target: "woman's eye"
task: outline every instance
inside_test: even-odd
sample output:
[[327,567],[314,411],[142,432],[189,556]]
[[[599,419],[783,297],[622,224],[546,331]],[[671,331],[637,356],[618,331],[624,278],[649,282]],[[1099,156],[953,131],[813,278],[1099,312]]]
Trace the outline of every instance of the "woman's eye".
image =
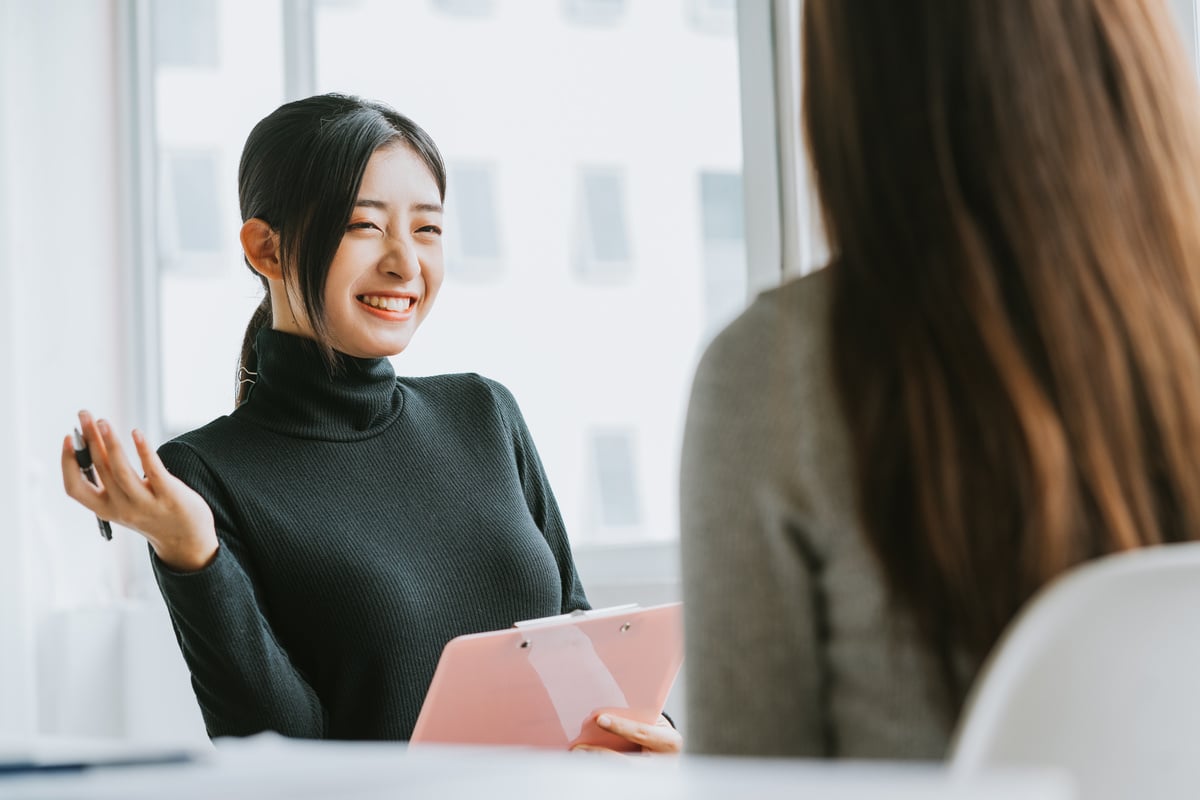
[[380,230],[378,226],[371,222],[364,221],[350,223],[347,227],[348,230]]
[[432,233],[440,236],[442,233],[442,228],[436,225],[428,225],[422,227],[418,229],[418,232]]

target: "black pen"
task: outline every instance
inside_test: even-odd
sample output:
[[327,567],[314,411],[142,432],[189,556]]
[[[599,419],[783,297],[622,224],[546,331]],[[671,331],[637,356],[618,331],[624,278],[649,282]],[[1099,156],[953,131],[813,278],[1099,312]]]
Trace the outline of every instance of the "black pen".
[[[86,441],[79,429],[75,428],[73,432],[73,444],[75,458],[79,467],[88,481],[95,486],[99,485],[95,470]],[[112,540],[112,535],[111,527],[109,522],[97,516],[100,533],[105,540]]]

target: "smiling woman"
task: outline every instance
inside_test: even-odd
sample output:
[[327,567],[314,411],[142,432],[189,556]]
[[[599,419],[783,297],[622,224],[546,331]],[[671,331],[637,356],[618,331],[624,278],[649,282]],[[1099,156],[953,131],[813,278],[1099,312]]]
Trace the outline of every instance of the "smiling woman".
[[[131,465],[110,425],[81,412],[80,423],[93,455],[101,486],[84,482],[64,441],[63,476],[68,494],[98,515],[143,534],[151,546],[153,564],[210,736],[246,735],[268,730],[303,738],[408,739],[443,647],[451,638],[588,607],[555,499],[520,410],[505,386],[475,374],[398,379],[388,358],[404,351],[430,310],[442,281],[441,207],[447,185],[441,155],[423,129],[384,105],[331,93],[285,104],[260,122],[247,139],[239,172],[244,257],[267,291],[245,335],[238,406],[232,413],[173,439],[154,452],[142,434],[132,433],[143,476]],[[609,715],[605,728],[649,750],[679,751],[681,739],[669,724],[649,725]]]
[[[445,274],[441,241],[442,204],[446,188],[446,171],[436,145],[419,126],[388,108],[331,94],[310,98],[300,110],[289,103],[258,124],[245,144],[239,169],[239,193],[243,223],[240,236],[246,264],[267,289],[244,336],[238,383],[238,404],[246,399],[256,370],[255,336],[264,326],[316,340],[330,365],[335,351],[354,357],[379,358],[402,353],[433,304]],[[313,128],[312,110],[323,105],[331,115],[342,114],[340,123]],[[315,161],[294,142],[306,135],[316,151],[335,151],[329,162]],[[296,185],[291,195],[280,191],[278,175],[295,175]],[[411,307],[401,314],[391,299],[409,298]],[[357,147],[357,164],[336,152]]]
[[[441,242],[442,199],[445,181],[444,174],[436,180],[429,164],[407,143],[387,144],[371,155],[343,237],[329,267],[322,304],[332,350],[358,358],[388,357],[404,351],[432,306],[442,282],[444,270]],[[313,339],[319,339],[307,308],[311,305],[305,297],[290,297],[276,231],[265,221],[255,216],[244,223],[240,235],[247,261],[269,287],[264,300],[271,304],[273,328]]]

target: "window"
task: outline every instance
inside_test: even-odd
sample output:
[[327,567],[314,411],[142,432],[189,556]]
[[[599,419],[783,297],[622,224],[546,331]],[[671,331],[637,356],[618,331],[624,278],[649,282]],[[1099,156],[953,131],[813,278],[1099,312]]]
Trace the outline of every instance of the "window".
[[736,0],[688,0],[687,7],[689,21],[696,30],[703,33],[718,35],[733,35],[736,30]]
[[598,528],[629,527],[638,525],[641,520],[640,501],[638,495],[638,479],[633,445],[634,435],[631,430],[595,431],[591,433],[589,445],[592,476],[593,499],[591,503],[596,524]]
[[703,238],[704,300],[706,331],[710,335],[715,333],[744,307],[747,288],[745,257],[743,202],[741,176],[736,173],[714,172],[701,172],[700,179],[701,226]]
[[218,65],[217,0],[156,0],[153,18],[154,44],[154,59],[159,66],[207,69],[215,69]]
[[630,248],[626,222],[624,177],[620,169],[586,168],[580,172],[577,200],[579,210],[577,216],[575,266],[577,275],[583,280],[596,283],[618,283],[630,277]]
[[167,152],[161,157],[160,216],[158,223],[162,268],[170,270],[189,270],[220,269],[220,255],[224,249],[218,174],[218,154],[211,150],[198,152]]
[[740,175],[734,173],[702,172],[700,176],[703,238],[706,244],[719,244],[742,241],[744,237],[742,189]]
[[451,165],[448,169],[448,193],[446,205],[447,234],[446,238],[447,276],[449,280],[484,281],[498,278],[502,270],[500,237],[497,217],[501,210],[496,202],[495,175],[491,164]]
[[493,10],[492,0],[433,0],[434,7],[446,14],[464,17],[485,17],[491,14]]
[[574,23],[589,26],[610,26],[618,24],[624,15],[626,3],[622,0],[563,0],[564,13],[567,19]]

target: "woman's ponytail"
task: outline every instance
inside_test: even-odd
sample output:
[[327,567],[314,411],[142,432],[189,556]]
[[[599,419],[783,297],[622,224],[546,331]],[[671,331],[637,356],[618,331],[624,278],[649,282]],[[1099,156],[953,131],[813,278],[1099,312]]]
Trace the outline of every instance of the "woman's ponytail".
[[262,300],[252,315],[244,335],[237,374],[235,393],[235,407],[242,405],[248,398],[257,378],[258,356],[255,345],[258,332],[271,324],[272,316],[270,293],[265,292]]

